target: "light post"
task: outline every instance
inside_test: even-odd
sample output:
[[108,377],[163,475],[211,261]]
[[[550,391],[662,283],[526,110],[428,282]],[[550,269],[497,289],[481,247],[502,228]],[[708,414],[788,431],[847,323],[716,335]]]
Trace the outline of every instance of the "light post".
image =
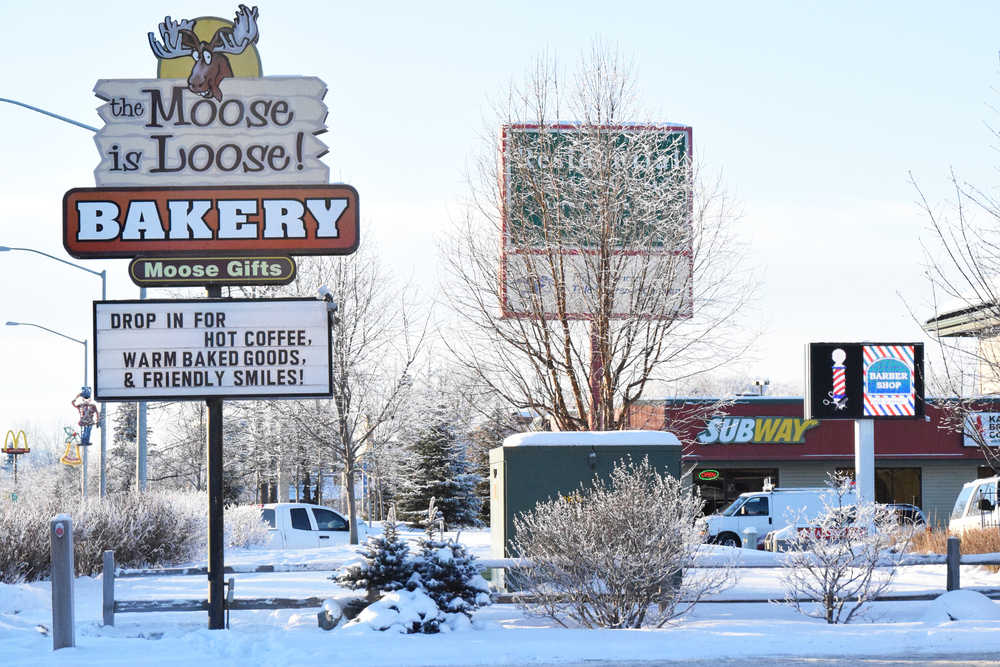
[[[101,278],[101,301],[106,300],[106,271],[96,271],[80,265],[41,251],[29,248],[0,246],[0,252],[19,251],[34,253],[87,272]],[[100,404],[100,414],[99,418],[101,435],[100,440],[100,498],[106,497],[106,449],[105,404],[102,400]],[[85,452],[85,463],[86,461],[86,447]]]
[[770,383],[769,379],[765,379],[762,381],[759,379],[755,380],[755,385],[758,387],[759,395],[762,396],[764,395]]
[[[5,326],[31,326],[48,332],[80,344],[84,346],[84,374],[83,387],[88,386],[88,343],[86,339],[81,340],[41,325],[25,322],[7,321]],[[87,496],[87,474],[88,458],[87,447],[83,447],[82,494],[85,499]],[[100,417],[103,419],[103,407]]]

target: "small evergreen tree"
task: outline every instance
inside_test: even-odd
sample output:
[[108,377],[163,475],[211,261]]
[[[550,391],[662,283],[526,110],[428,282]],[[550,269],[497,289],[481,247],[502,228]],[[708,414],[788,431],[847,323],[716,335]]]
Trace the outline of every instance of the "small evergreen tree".
[[470,618],[475,609],[491,603],[488,585],[480,575],[474,563],[475,557],[466,550],[465,546],[454,540],[435,539],[434,528],[438,511],[432,497],[426,514],[427,532],[421,543],[421,554],[415,562],[415,573],[406,586],[411,590],[420,587],[433,600],[439,609],[447,613],[461,613]]
[[398,534],[396,523],[395,508],[391,508],[384,526],[383,536],[370,536],[359,553],[364,560],[361,566],[350,568],[335,577],[338,583],[353,590],[366,589],[371,599],[378,597],[382,592],[399,590],[405,587],[414,571],[414,565],[409,556],[409,546]]

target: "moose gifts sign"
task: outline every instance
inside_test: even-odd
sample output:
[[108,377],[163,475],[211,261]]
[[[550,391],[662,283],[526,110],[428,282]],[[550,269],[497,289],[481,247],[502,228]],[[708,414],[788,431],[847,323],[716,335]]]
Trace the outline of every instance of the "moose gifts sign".
[[326,131],[325,83],[315,77],[261,77],[256,45],[258,40],[257,9],[241,5],[233,22],[210,18],[172,20],[169,16],[159,24],[159,34],[147,34],[153,52],[159,60],[159,79],[99,80],[94,93],[105,103],[97,110],[105,124],[95,137],[101,160],[94,172],[98,187],[228,184],[285,184],[326,183],[329,179],[328,168],[319,159],[328,149],[315,136]]

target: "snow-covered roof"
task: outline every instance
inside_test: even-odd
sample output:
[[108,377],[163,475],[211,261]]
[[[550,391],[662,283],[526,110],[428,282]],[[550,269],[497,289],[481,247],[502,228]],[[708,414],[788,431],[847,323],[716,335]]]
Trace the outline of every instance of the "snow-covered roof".
[[668,432],[648,430],[628,430],[624,431],[600,431],[534,432],[521,433],[510,436],[504,440],[503,447],[546,446],[649,446],[680,446],[680,442],[674,434]]

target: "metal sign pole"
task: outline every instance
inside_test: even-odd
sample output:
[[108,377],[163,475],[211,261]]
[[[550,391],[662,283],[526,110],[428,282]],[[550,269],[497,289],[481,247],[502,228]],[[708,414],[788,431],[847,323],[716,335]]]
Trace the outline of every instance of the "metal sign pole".
[[[206,400],[208,414],[207,437],[208,507],[208,603],[209,629],[224,629],[225,625],[224,604],[225,600],[224,587],[224,575],[223,460],[223,401],[220,397]],[[221,298],[221,286],[209,286],[207,290],[209,298]]]
[[855,443],[855,486],[859,503],[869,503],[875,501],[875,488],[874,435],[874,419],[855,419],[854,423]]

